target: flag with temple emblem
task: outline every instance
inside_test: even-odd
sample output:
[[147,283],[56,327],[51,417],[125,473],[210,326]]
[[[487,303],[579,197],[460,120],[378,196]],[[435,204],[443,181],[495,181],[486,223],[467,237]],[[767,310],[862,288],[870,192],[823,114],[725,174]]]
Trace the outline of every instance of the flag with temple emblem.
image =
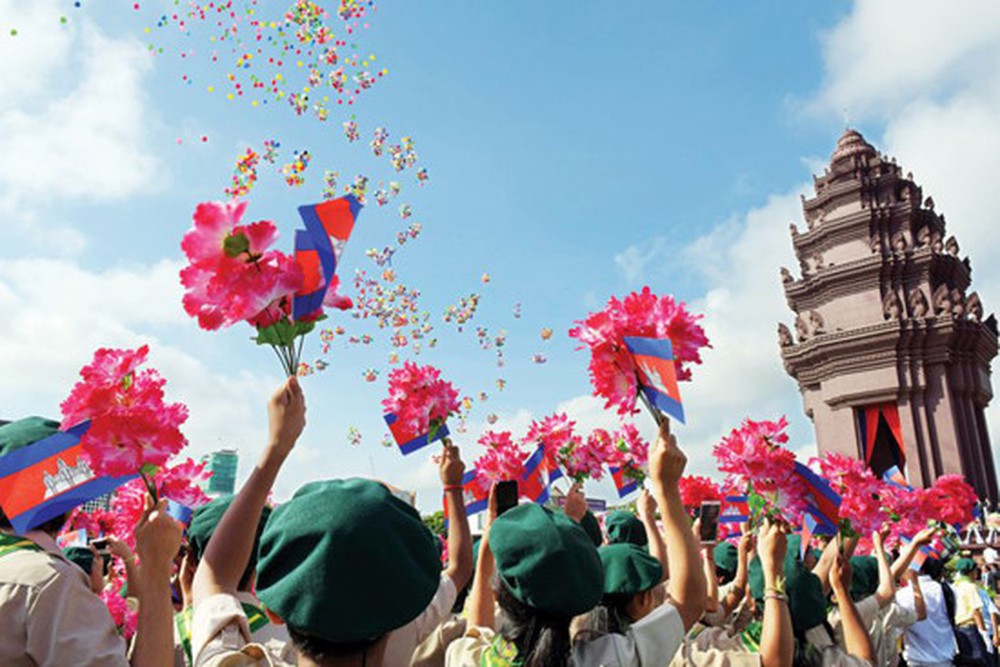
[[108,493],[138,476],[112,477],[95,475],[83,455],[80,439],[90,426],[90,421],[85,421],[65,431],[60,431],[29,446],[17,450],[0,458],[0,505],[16,532],[22,533],[74,509],[88,501]]
[[631,355],[636,368],[639,389],[650,403],[663,413],[681,423],[685,423],[684,411],[678,385],[675,362],[670,340],[639,337],[624,337],[624,342]]
[[628,468],[622,467],[610,467],[608,468],[620,498],[624,497],[638,489],[638,481],[633,477],[626,474]]
[[723,504],[723,508],[719,518],[719,523],[741,524],[749,521],[751,516],[747,496],[742,495],[736,496],[726,496]]
[[352,232],[362,205],[352,194],[347,196],[318,204],[300,206],[298,210],[306,229],[295,231],[295,257],[303,271],[303,287],[294,295],[292,313],[295,321],[309,320],[321,314],[325,295],[334,277],[341,253]]
[[550,479],[544,447],[540,444],[536,449],[526,460],[524,464],[524,472],[521,477],[518,487],[520,496],[540,504],[544,503],[549,499]]
[[399,447],[402,454],[408,455],[436,441],[441,440],[450,435],[447,425],[443,424],[431,433],[418,433],[399,421],[395,413],[385,413],[384,418],[393,438]]

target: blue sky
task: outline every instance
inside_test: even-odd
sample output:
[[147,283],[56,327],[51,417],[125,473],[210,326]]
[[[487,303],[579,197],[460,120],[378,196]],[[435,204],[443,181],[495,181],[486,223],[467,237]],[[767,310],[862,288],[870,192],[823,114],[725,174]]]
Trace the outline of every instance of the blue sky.
[[[392,169],[366,149],[376,125],[413,138],[431,182],[419,188],[407,171],[402,196],[425,231],[393,260],[402,282],[421,291],[441,345],[418,359],[438,365],[466,393],[488,392],[460,439],[469,461],[479,454],[473,442],[489,412],[515,431],[559,406],[588,426],[614,422],[587,398],[586,355],[574,350],[565,330],[611,296],[643,286],[679,296],[701,311],[716,347],[685,391],[692,423],[681,432],[696,472],[710,472],[710,444],[747,414],[765,418],[788,412],[796,448],[807,454],[814,439],[793,381],[782,372],[773,326],[791,320],[781,294],[778,265],[791,263],[788,223],[801,219],[797,196],[827,159],[844,126],[844,110],[867,137],[915,168],[918,181],[946,207],[951,227],[970,249],[985,302],[998,275],[987,263],[989,211],[975,195],[983,177],[957,178],[959,171],[988,173],[996,164],[1000,134],[994,103],[1000,22],[989,2],[946,11],[927,3],[684,3],[382,2],[356,41],[390,71],[350,109],[334,108],[327,123],[294,115],[284,103],[255,108],[218,92],[230,66],[225,48],[214,65],[203,56],[212,46],[162,29],[143,32],[164,2],[127,3],[0,0],[0,130],[0,215],[0,306],[13,314],[0,357],[7,386],[0,390],[0,415],[52,414],[95,347],[150,344],[175,398],[190,403],[192,453],[235,444],[244,452],[243,475],[263,442],[265,397],[281,377],[270,351],[252,346],[246,326],[215,334],[200,331],[180,308],[179,244],[197,202],[221,198],[239,152],[268,138],[281,141],[283,161],[296,148],[313,154],[303,187],[289,189],[272,170],[249,195],[248,219],[273,218],[289,250],[297,205],[319,200],[323,169],[389,180]],[[421,508],[434,509],[434,472],[423,452],[406,459],[379,445],[389,343],[383,334],[369,348],[335,342],[328,371],[306,379],[310,425],[278,488],[280,495],[313,478],[370,473],[418,491]],[[392,206],[369,203],[342,262],[342,279],[371,264],[363,250],[390,244],[402,226]],[[483,295],[479,313],[461,337],[439,321],[443,309],[472,291]],[[507,330],[506,367],[500,370],[469,332],[477,325]],[[339,127],[351,112],[361,127],[363,141],[348,145]],[[360,427],[365,442],[355,449],[345,442],[348,425]],[[383,370],[378,383],[365,383],[360,373],[371,366]],[[374,331],[338,314],[350,332]],[[548,325],[556,334],[544,344],[537,333]],[[319,354],[315,336],[307,344],[307,358]],[[145,51],[151,40],[165,51],[156,57]],[[593,494],[608,496],[608,485],[592,485]],[[549,357],[544,366],[530,362],[536,352]],[[652,433],[646,414],[636,422]]]

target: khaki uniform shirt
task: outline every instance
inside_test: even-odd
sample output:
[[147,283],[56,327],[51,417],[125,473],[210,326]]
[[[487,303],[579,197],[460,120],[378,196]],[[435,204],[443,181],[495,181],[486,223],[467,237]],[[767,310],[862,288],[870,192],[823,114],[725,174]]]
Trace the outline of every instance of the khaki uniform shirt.
[[877,653],[878,667],[895,667],[899,662],[902,650],[901,640],[907,629],[918,621],[918,616],[915,611],[904,607],[892,600],[889,605],[880,611],[879,620],[881,624],[882,633],[881,650]]
[[[251,631],[250,638],[252,643],[264,645],[271,641],[291,645],[286,625],[269,622],[263,626]],[[180,628],[175,615],[174,632],[174,667],[191,667],[184,648]],[[258,608],[262,608],[261,604],[254,594],[246,591],[238,591],[235,596],[240,603],[251,605]],[[191,641],[191,632],[189,626],[187,641]]]
[[[871,595],[855,603],[855,607],[863,625],[868,631],[877,659],[885,643],[880,620],[880,609],[876,597]],[[828,621],[833,629],[837,645],[842,649],[846,648],[844,640],[842,618],[839,607],[834,606],[828,614]]]
[[683,622],[677,609],[671,603],[664,603],[645,617],[631,625],[625,634],[614,633],[602,635],[592,639],[583,634],[584,641],[579,636],[571,652],[570,664],[579,667],[662,667],[668,664],[677,652],[685,637]]
[[256,643],[251,640],[247,618],[239,598],[228,594],[218,594],[205,599],[194,610],[191,626],[192,653],[195,667],[294,667],[297,660],[291,643],[270,638],[262,643]]
[[388,667],[400,666],[405,667],[410,664],[413,655],[419,644],[423,641],[448,617],[457,597],[457,590],[450,577],[442,572],[437,590],[429,605],[417,618],[403,626],[390,632],[382,663]]
[[749,650],[739,632],[731,635],[725,628],[697,626],[699,630],[694,630],[688,634],[670,663],[670,667],[686,667],[694,664],[700,667],[758,667],[762,664],[759,653]]
[[819,625],[806,631],[805,636],[806,641],[812,649],[818,652],[821,667],[872,667],[872,663],[847,653],[830,638],[829,634],[823,626]]
[[80,568],[64,558],[52,537],[39,531],[29,531],[26,536],[42,549],[16,550],[0,557],[0,618],[4,628],[0,633],[0,665],[7,667],[61,667],[86,664],[90,667],[127,667],[126,648],[103,601],[91,591],[89,581]]
[[414,652],[409,667],[444,667],[445,663],[446,651],[452,642],[464,635],[467,625],[466,619],[459,616],[453,616],[437,626],[434,630],[417,648]]

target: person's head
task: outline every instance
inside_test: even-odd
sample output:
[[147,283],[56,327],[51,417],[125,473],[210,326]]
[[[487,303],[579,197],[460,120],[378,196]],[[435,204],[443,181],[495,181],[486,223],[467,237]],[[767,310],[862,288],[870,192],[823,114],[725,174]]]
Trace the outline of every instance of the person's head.
[[874,594],[878,588],[879,580],[879,573],[878,560],[872,556],[854,556],[850,560],[852,575],[850,593],[852,600],[857,602]]
[[735,545],[729,542],[719,542],[714,549],[713,555],[718,583],[725,584],[734,581],[738,566],[738,551]]
[[496,587],[498,605],[504,612],[505,624],[501,631],[504,637],[514,643],[524,667],[556,666],[565,664],[569,654],[569,624],[572,617],[585,613],[597,605],[603,595],[604,571],[596,547],[583,528],[561,512],[554,512],[533,503],[511,509],[496,519],[490,528],[489,543],[495,560],[498,579]]
[[977,566],[974,560],[970,558],[960,558],[955,565],[955,569],[958,575],[969,577],[975,579],[977,572]]
[[944,563],[940,558],[927,557],[922,564],[920,569],[920,573],[936,580],[940,579],[944,569]]
[[643,546],[648,545],[648,539],[642,522],[631,512],[624,510],[615,510],[605,515],[605,531],[607,535],[609,544],[628,543]]
[[601,629],[606,632],[624,633],[630,624],[639,621],[653,611],[656,605],[654,591],[662,579],[663,571],[659,561],[637,545],[626,543],[604,545],[598,551],[604,570],[604,592],[599,610],[607,626]]
[[372,660],[384,649],[387,633],[412,621],[429,605],[439,585],[441,571],[433,536],[425,527],[416,509],[393,495],[384,485],[370,480],[350,479],[308,483],[299,489],[292,499],[274,509],[261,535],[257,571],[257,594],[269,612],[283,619],[299,654],[321,664],[360,655]]
[[[197,564],[203,556],[210,540],[225,513],[235,498],[234,494],[219,497],[200,507],[196,508],[192,514],[190,523],[187,530],[188,536],[188,552],[193,563]],[[262,513],[256,529],[253,546],[250,557],[239,583],[239,589],[243,591],[251,590],[257,562],[258,549],[262,532],[272,511],[269,507],[265,507]]]
[[[59,423],[53,420],[37,416],[34,416],[3,424],[0,428],[0,457],[8,455],[32,446],[38,442],[56,433],[59,429]],[[66,507],[63,511],[38,525],[34,529],[44,532],[54,537],[61,531],[66,522],[69,513],[74,507]],[[0,530],[11,531],[13,527],[4,511],[0,507]]]

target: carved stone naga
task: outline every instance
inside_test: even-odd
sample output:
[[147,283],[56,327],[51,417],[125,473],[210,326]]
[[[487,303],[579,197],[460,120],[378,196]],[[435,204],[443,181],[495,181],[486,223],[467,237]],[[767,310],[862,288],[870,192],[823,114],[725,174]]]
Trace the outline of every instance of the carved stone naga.
[[931,235],[929,227],[925,225],[920,228],[917,233],[916,240],[916,247],[921,248],[927,246],[930,242]]
[[929,312],[929,306],[926,297],[920,288],[915,288],[908,294],[908,302],[912,318],[925,318]]
[[812,333],[815,335],[826,333],[824,320],[821,314],[817,310],[812,310],[809,314],[810,323],[812,326]]
[[979,324],[982,320],[983,316],[983,307],[979,296],[977,292],[973,292],[968,298],[965,305],[966,311],[968,315],[968,319]]
[[789,284],[794,282],[794,278],[789,269],[785,267],[781,267],[780,270],[781,279],[783,284]]
[[894,252],[901,253],[905,253],[908,247],[906,237],[902,231],[897,231],[892,237],[891,242]]
[[801,313],[796,316],[795,324],[796,332],[798,336],[799,342],[805,342],[809,337],[809,329],[803,316]]
[[953,257],[958,257],[960,250],[958,242],[954,236],[950,236],[945,243],[945,250]]
[[952,310],[951,292],[946,284],[942,284],[933,292],[932,301],[936,315],[946,314],[950,314]]
[[900,320],[902,313],[902,309],[900,301],[894,289],[889,289],[883,299],[882,305],[884,318],[888,320]]
[[777,329],[779,340],[779,344],[781,348],[791,347],[794,343],[792,335],[788,327],[783,323],[779,323]]
[[962,292],[956,288],[951,291],[952,313],[956,319],[961,319],[964,317],[966,310],[965,298]]

